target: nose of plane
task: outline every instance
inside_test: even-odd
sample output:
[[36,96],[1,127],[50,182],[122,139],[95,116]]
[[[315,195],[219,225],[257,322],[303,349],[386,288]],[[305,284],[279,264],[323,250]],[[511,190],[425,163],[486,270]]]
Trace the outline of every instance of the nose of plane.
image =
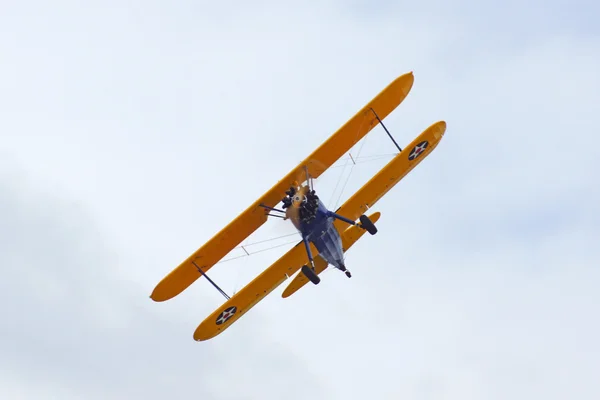
[[303,193],[298,192],[298,193],[295,194],[292,199],[292,206],[297,208],[301,206],[304,200],[305,196]]

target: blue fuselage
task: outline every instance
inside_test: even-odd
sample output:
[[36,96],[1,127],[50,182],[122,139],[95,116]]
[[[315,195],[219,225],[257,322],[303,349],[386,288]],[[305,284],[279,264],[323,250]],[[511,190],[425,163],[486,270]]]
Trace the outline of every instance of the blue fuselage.
[[290,218],[295,227],[299,230],[302,236],[306,238],[315,245],[321,257],[329,264],[337,268],[339,268],[344,265],[344,254],[340,235],[334,224],[335,219],[332,214],[319,199],[318,206],[315,219],[307,223],[296,218]]

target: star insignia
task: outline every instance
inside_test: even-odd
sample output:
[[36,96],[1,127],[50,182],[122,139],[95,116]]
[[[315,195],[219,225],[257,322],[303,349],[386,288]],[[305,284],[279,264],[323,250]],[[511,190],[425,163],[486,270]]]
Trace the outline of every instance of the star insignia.
[[223,312],[222,311],[216,320],[216,325],[220,325],[226,322],[236,313],[237,309],[237,307],[233,306],[226,308]]
[[412,161],[424,152],[428,145],[428,141],[423,141],[415,146],[411,151],[409,154],[408,159]]

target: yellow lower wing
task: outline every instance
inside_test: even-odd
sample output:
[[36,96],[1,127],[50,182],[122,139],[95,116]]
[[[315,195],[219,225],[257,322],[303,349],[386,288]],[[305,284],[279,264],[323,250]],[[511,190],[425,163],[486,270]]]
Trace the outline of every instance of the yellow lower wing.
[[279,203],[292,183],[300,177],[305,176],[305,166],[313,179],[318,177],[368,133],[378,122],[371,108],[383,119],[393,111],[406,97],[412,88],[414,77],[411,72],[400,76],[393,81],[313,152],[302,162],[236,218],[184,261],[160,281],[153,291],[150,297],[155,301],[165,301],[179,294],[201,276],[199,268],[206,272],[261,226],[267,219],[264,209],[259,204],[274,207]]
[[[197,342],[209,339],[217,335],[227,328],[256,304],[270,293],[290,276],[300,269],[302,265],[306,264],[308,261],[306,250],[303,242],[299,242],[279,259],[228,300],[203,321],[197,328],[194,334],[194,338]],[[311,244],[311,251],[314,255],[318,253],[314,245]]]
[[[197,328],[194,334],[194,339],[198,341],[207,340],[221,333],[270,293],[289,277],[299,270],[303,265],[309,263],[304,244],[300,242],[273,264],[206,318]],[[365,230],[357,226],[352,226],[342,233],[342,241],[345,251],[364,234]],[[320,257],[315,257],[315,268],[320,272],[327,268],[327,263]],[[369,217],[375,222],[379,219],[380,213],[376,213]],[[311,253],[318,254],[316,248],[311,243]],[[293,282],[297,282],[298,276],[304,276],[301,272]],[[295,290],[299,289],[305,283],[301,283]]]
[[[357,226],[350,226],[341,235],[344,253],[365,234],[365,230]],[[287,287],[282,294],[282,298],[287,298],[309,282],[309,281],[303,273],[299,273]],[[320,256],[315,259],[315,271],[317,275],[324,271],[328,265]],[[373,215],[369,215],[369,218],[374,224],[379,220],[381,213],[376,211]]]
[[[394,186],[426,157],[430,154],[442,138],[446,130],[446,125],[445,121],[439,121],[430,126],[418,136],[375,175],[335,212],[351,220],[356,220],[370,208]],[[340,232],[346,223],[337,219],[334,223]]]

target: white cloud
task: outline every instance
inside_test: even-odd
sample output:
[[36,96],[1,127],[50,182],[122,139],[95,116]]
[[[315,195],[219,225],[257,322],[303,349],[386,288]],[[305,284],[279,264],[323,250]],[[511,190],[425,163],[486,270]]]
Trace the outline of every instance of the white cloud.
[[[212,398],[398,398],[531,398],[598,397],[591,371],[598,370],[598,324],[595,319],[599,228],[595,114],[599,100],[599,36],[578,29],[583,13],[562,21],[556,14],[537,15],[534,3],[519,10],[481,9],[466,1],[449,8],[433,2],[428,5],[323,2],[288,7],[267,2],[218,5],[208,2],[134,6],[105,2],[82,10],[65,1],[49,7],[15,5],[3,15],[0,48],[10,62],[0,66],[0,153],[2,157],[1,247],[4,301],[0,313],[12,321],[2,329],[1,391],[33,398],[59,396],[115,398],[205,395]],[[377,237],[364,237],[347,255],[353,279],[328,271],[319,287],[309,286],[288,299],[280,299],[281,287],[215,340],[193,343],[192,330],[223,300],[202,280],[175,299],[158,305],[147,298],[157,281],[292,168],[397,75],[415,70],[413,93],[385,122],[402,146],[430,124],[442,118],[448,122],[448,132],[436,151],[376,205],[382,213]],[[228,290],[258,273],[284,252],[284,248],[218,266],[212,276]],[[385,159],[356,167],[343,194],[345,198],[384,164]],[[380,128],[369,136],[362,155],[394,152]],[[319,180],[319,191],[328,199],[338,176],[338,169]],[[273,221],[260,238],[294,231]],[[509,15],[514,29],[502,25]]]

